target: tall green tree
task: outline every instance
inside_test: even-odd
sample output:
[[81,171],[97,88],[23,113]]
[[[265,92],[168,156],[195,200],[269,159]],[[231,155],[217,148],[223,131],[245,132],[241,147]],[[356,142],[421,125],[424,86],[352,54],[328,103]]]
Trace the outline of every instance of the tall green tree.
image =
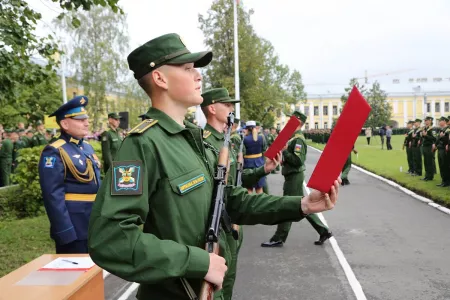
[[346,103],[350,94],[352,89],[356,86],[356,87],[365,98],[367,95],[367,89],[365,85],[360,83],[357,78],[351,78],[349,83],[349,87],[344,88],[345,92],[341,97],[342,107],[340,113],[342,112],[342,109]]
[[123,88],[118,82],[124,77],[127,71],[125,58],[129,43],[129,39],[128,35],[125,15],[117,14],[110,10],[100,7],[95,7],[89,11],[77,14],[80,24],[76,29],[73,25],[70,16],[59,21],[54,21],[73,38],[74,46],[71,56],[72,67],[75,74],[74,79],[79,85],[83,87],[84,92],[89,98],[90,104],[87,108],[93,121],[93,130],[99,129],[99,123],[102,122],[108,111],[112,110],[110,103],[107,99],[108,92],[119,91]]
[[372,86],[372,88],[368,90],[367,95],[367,100],[372,109],[366,122],[366,126],[374,127],[378,127],[387,124],[391,117],[392,112],[392,108],[387,101],[387,95],[385,91],[381,89],[380,84],[376,81]]
[[[49,88],[54,87],[55,78],[56,74],[54,70],[56,63],[53,58],[58,48],[52,36],[38,37],[34,34],[36,27],[42,16],[31,8],[26,0],[0,0],[0,104],[2,108],[0,114],[0,122],[9,126],[18,120],[24,121],[29,104],[22,101],[28,99],[25,95],[30,91],[39,91],[43,85]],[[107,6],[116,12],[123,13],[117,5],[118,0],[51,0],[58,3],[63,11],[76,11],[80,9],[88,10],[97,5]],[[45,109],[52,109],[52,103],[41,105]],[[47,90],[47,94],[55,94],[56,90]],[[72,20],[76,26],[79,22],[75,18]],[[36,96],[43,101],[45,97]],[[38,64],[37,60],[44,60]]]
[[[242,111],[241,119],[262,119],[263,111],[271,105],[276,108],[282,107],[284,103],[295,103],[306,100],[301,74],[297,71],[291,72],[287,66],[280,63],[273,46],[270,42],[258,36],[253,27],[250,20],[253,10],[245,10],[242,6],[238,6],[238,27],[240,94]],[[232,96],[235,96],[234,77],[234,32],[233,1],[221,0],[215,0],[205,16],[199,15],[200,28],[205,36],[205,44],[211,48],[214,53],[214,59],[204,73],[206,88],[213,87],[226,87]],[[266,117],[267,120],[274,120],[276,110],[272,110]]]

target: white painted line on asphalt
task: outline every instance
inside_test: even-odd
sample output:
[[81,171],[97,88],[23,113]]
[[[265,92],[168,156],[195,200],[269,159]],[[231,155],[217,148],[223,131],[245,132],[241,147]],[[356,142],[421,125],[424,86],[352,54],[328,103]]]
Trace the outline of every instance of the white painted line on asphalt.
[[109,271],[103,270],[103,279],[104,279],[108,276],[111,274],[108,272]]
[[[366,174],[382,181],[400,190],[406,194],[437,209],[444,213],[450,215],[450,209],[449,209],[438,204],[427,198],[417,194],[414,192],[390,180],[378,175],[373,173],[353,164],[352,163],[352,168],[354,168],[357,170]],[[312,149],[322,153],[323,151],[316,148],[312,146],[308,145]]]
[[[341,266],[353,291],[355,295],[357,300],[367,300],[367,299],[364,293],[361,285],[350,266],[345,257],[336,240],[334,236],[329,239],[329,240]],[[324,224],[329,227],[325,219],[321,213],[316,214]],[[310,190],[303,181],[303,185],[308,196],[310,194]]]
[[137,283],[133,283],[117,300],[127,300],[130,296],[139,286],[139,284]]

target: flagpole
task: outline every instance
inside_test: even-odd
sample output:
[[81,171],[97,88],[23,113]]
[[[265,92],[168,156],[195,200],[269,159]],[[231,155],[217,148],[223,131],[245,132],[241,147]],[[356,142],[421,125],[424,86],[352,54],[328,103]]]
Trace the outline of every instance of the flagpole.
[[[237,2],[240,0],[232,0],[233,1],[234,15],[234,49],[235,71],[235,98],[236,100],[240,100],[240,92],[239,73],[239,61],[238,50],[239,52],[238,43],[238,31],[237,6]],[[236,118],[240,119],[240,103],[236,103],[235,108]]]

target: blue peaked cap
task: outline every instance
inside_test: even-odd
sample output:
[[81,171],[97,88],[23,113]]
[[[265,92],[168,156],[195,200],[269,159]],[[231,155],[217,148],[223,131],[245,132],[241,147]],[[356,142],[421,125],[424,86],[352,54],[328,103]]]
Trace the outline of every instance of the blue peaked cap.
[[88,117],[85,107],[88,103],[88,97],[80,95],[75,97],[66,103],[61,106],[53,113],[49,117],[55,116],[58,122],[66,118],[81,119],[87,119]]

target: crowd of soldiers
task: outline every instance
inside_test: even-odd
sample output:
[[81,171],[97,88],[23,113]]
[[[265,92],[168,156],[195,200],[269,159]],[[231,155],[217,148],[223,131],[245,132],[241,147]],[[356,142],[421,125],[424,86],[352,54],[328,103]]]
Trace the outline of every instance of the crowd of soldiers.
[[31,125],[26,129],[23,122],[19,122],[16,128],[10,128],[4,129],[0,123],[0,187],[6,186],[10,185],[10,174],[14,172],[18,164],[18,159],[20,155],[20,149],[29,148],[47,144],[53,138],[53,130],[48,129],[46,130],[42,121],[37,121],[35,125],[35,130]]
[[441,177],[441,183],[437,184],[438,187],[450,187],[450,141],[449,137],[450,133],[450,116],[439,118],[439,131],[435,133],[433,126],[433,118],[428,116],[425,120],[425,126],[422,126],[422,119],[417,119],[413,121],[409,121],[407,126],[409,130],[405,135],[405,139],[402,148],[406,148],[406,152],[408,164],[408,173],[412,176],[422,176],[424,167],[425,176],[420,180],[427,181],[434,180],[434,176],[437,172],[436,164],[435,160],[437,151],[438,155],[438,160]]
[[326,144],[331,135],[331,130],[329,129],[309,129],[311,130],[306,130],[304,134],[306,139],[309,139],[313,141],[311,142],[322,144]]

